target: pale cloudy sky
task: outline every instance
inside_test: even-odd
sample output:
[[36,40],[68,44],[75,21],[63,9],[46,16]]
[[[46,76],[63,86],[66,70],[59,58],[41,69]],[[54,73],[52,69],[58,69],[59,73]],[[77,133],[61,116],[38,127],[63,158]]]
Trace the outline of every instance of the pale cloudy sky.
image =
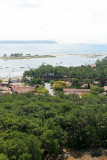
[[79,43],[107,43],[107,0],[0,0],[0,40],[54,40],[62,42]]

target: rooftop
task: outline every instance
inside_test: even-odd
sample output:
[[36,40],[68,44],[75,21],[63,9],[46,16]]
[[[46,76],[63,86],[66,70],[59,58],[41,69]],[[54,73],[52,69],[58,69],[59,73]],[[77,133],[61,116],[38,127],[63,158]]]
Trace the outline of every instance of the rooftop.
[[12,88],[14,92],[18,93],[22,93],[33,92],[35,91],[35,88],[33,87],[21,87],[13,86]]
[[64,88],[63,91],[67,92],[71,91],[72,92],[86,92],[84,91],[88,92],[91,90],[89,89],[81,89],[69,88]]
[[0,91],[0,94],[9,94],[7,93],[11,94],[14,92],[11,91]]
[[1,89],[5,91],[10,91],[11,89],[7,87],[4,87],[0,86],[0,90]]
[[107,91],[107,86],[104,86],[104,90]]
[[67,81],[64,82],[69,86],[71,86],[71,82]]
[[25,85],[25,83],[22,83],[19,82],[15,83],[11,83],[12,86],[20,86],[21,87]]
[[10,82],[1,82],[1,85],[6,85]]

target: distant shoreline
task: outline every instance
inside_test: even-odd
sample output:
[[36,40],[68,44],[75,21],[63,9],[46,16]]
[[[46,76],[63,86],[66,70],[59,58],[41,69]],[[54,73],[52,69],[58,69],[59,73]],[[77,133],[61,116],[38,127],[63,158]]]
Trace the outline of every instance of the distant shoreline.
[[57,56],[51,55],[37,55],[33,56],[29,55],[31,56],[23,56],[13,57],[15,56],[11,57],[13,56],[4,57],[0,57],[0,59],[7,60],[11,60],[24,59],[30,59],[43,58],[55,58]]
[[29,59],[44,58],[54,58],[62,56],[82,56],[94,58],[101,56],[106,56],[107,54],[107,53],[95,53],[81,54],[62,54],[48,55],[30,55],[30,53],[28,57],[28,55],[23,55],[22,53],[22,56],[19,52],[18,54],[20,55],[16,56],[10,56],[12,55],[8,56],[4,56],[0,57],[0,59],[7,60],[12,60],[25,59]]
[[[56,53],[54,56],[54,54],[48,55],[47,54],[43,55],[44,54],[40,55],[41,54],[36,55],[32,56],[34,55],[26,54],[24,56],[23,52],[12,53],[9,55],[5,52],[4,56],[1,56],[0,58],[1,62],[0,71],[0,79],[2,78],[6,78],[13,77],[22,76],[24,71],[27,70],[38,68],[39,66],[43,64],[44,65],[49,65],[47,64],[54,66],[66,66],[68,67],[73,66],[77,66],[86,65],[95,64],[96,61],[99,60],[103,59],[105,56],[107,60],[107,53],[89,53],[83,54],[85,53],[79,54],[60,54]],[[19,57],[14,57],[17,56]],[[82,59],[83,57],[83,61]]]

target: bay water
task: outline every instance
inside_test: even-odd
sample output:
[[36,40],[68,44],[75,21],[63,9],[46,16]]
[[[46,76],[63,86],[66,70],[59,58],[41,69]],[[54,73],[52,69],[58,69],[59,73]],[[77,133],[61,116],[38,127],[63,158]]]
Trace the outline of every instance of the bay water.
[[2,59],[0,59],[0,78],[7,78],[19,76],[22,76],[24,71],[27,70],[38,68],[40,65],[45,64],[45,65],[49,64],[55,66],[68,66],[66,67],[73,66],[79,66],[83,65],[94,64],[96,61],[101,59],[107,56],[107,44],[0,44],[0,57],[2,57],[5,53],[8,57],[9,56],[12,54],[18,53],[22,53],[24,55],[28,54],[33,55],[53,55],[57,57],[53,58],[45,58],[25,59],[20,59],[8,60],[6,61]]

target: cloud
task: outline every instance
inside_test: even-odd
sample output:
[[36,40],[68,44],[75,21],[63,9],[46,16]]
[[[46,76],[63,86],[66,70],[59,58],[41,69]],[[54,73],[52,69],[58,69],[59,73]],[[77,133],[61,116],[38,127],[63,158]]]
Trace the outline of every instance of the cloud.
[[37,39],[51,39],[60,40],[66,42],[71,42],[75,43],[80,42],[95,42],[100,40],[102,42],[107,42],[107,23],[106,19],[107,11],[107,0],[74,0],[21,0],[0,0],[0,39],[15,39],[19,40],[24,39],[22,40]]
[[22,3],[17,6],[20,8],[38,8],[42,7],[42,5],[38,3],[37,4],[33,3],[28,3],[24,2],[26,3]]
[[39,27],[40,30],[48,30],[48,28],[44,26],[43,27]]

